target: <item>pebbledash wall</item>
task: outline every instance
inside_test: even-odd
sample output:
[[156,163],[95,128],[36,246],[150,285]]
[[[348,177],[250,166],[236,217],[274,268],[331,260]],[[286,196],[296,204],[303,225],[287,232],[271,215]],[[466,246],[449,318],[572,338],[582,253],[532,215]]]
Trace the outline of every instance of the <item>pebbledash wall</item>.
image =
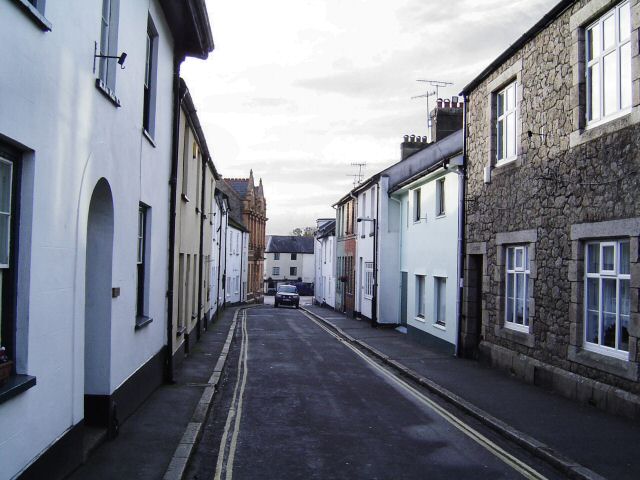
[[[640,415],[639,351],[640,321],[638,298],[640,271],[637,240],[640,235],[640,196],[637,191],[640,169],[640,64],[638,54],[638,29],[640,22],[640,1],[631,0],[631,65],[632,107],[611,120],[586,126],[585,28],[625,1],[585,0],[559,3],[546,21],[537,25],[498,60],[464,90],[467,97],[467,157],[465,306],[461,336],[465,352],[471,352],[477,340],[481,354],[487,355],[492,362],[529,381],[552,388],[566,396],[632,417]],[[585,339],[585,248],[588,241],[619,240],[630,241],[630,306],[628,353],[590,348]],[[514,330],[505,323],[506,253],[509,246],[527,247],[529,254],[528,295],[529,326]],[[497,93],[510,82],[517,81],[516,159],[498,166],[495,160],[495,101]]]

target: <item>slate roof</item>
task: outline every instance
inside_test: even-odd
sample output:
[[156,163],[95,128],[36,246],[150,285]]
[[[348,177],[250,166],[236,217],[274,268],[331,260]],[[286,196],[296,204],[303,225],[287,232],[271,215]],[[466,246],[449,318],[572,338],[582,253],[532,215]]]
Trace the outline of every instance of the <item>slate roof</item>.
[[314,254],[314,237],[288,236],[281,236],[273,235],[267,237],[267,244],[265,252],[268,253],[289,253]]
[[[330,236],[335,235],[336,221],[335,219],[323,219],[320,225],[316,234],[316,238],[321,239]],[[320,224],[320,219],[319,222]]]
[[223,179],[225,180],[216,183],[216,189],[220,191],[226,195],[228,199],[229,209],[229,216],[234,222],[242,226],[248,232],[247,226],[244,225],[243,216],[243,207],[242,200],[236,191],[228,184],[228,179]]
[[243,200],[246,195],[248,190],[249,179],[242,179],[234,178],[232,179],[225,179],[226,181],[240,197]]

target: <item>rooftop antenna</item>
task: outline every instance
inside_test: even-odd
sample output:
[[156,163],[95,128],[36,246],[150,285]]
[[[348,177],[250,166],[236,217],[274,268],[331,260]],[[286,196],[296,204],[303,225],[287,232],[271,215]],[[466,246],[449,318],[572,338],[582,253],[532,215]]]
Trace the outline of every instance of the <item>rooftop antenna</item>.
[[352,177],[353,177],[353,182],[354,188],[362,182],[364,175],[363,170],[365,166],[366,168],[366,162],[359,163],[357,162],[352,162],[350,166],[354,166],[358,168],[358,172],[357,173],[346,175]]
[[411,99],[426,98],[427,100],[427,115],[428,119],[427,126],[428,126],[427,131],[428,142],[432,142],[431,133],[431,128],[432,124],[430,114],[430,109],[429,98],[435,95],[437,100],[440,98],[439,93],[439,89],[453,84],[452,82],[435,80],[419,79],[418,78],[418,82],[428,83],[430,86],[435,88],[435,90],[421,95],[411,97]]

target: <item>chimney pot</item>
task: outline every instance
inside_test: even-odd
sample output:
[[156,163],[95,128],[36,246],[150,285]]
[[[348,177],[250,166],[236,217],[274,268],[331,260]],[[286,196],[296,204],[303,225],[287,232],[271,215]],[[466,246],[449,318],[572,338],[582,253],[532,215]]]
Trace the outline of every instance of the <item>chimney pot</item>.
[[408,142],[409,140],[409,135],[404,135],[404,142]]
[[437,100],[437,106],[438,108],[442,108],[443,102],[444,101],[440,98],[438,99]]
[[415,142],[415,135],[412,135],[410,136],[411,142]]
[[423,136],[422,138],[422,142],[425,143],[427,143],[428,139],[427,141],[427,136]]
[[452,96],[452,104],[455,106],[457,106],[459,97],[457,96]]

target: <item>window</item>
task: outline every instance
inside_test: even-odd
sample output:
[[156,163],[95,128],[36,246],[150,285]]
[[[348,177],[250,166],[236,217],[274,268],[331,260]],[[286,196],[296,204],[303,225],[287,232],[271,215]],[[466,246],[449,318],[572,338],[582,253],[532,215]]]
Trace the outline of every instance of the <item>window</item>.
[[276,276],[280,275],[280,267],[273,267],[272,269],[272,273],[275,277]]
[[364,273],[365,277],[364,284],[364,293],[365,297],[372,298],[374,289],[373,263],[374,262],[365,262],[365,268]]
[[291,260],[297,260],[297,253],[291,253]]
[[280,258],[280,253],[274,253],[274,260],[279,260]]
[[516,130],[517,108],[517,82],[513,82],[505,88],[497,93],[496,98],[496,157],[497,163],[505,162],[516,158]]
[[529,267],[528,248],[525,246],[515,246],[506,248],[507,257],[506,280],[506,309],[505,326],[528,333],[529,329],[528,309],[527,300],[528,299]]
[[416,300],[416,305],[415,310],[416,312],[416,316],[423,319],[425,316],[425,275],[416,275],[416,292],[415,296]]
[[414,222],[419,222],[421,218],[421,191],[420,189],[416,189],[413,193],[413,210]]
[[13,163],[0,155],[0,269],[4,269],[9,268],[10,230],[11,221],[12,195]]
[[629,345],[629,334],[628,329],[630,317],[630,243],[627,239],[618,241],[595,242],[586,244],[585,264],[585,348],[591,350],[624,358],[628,358]]
[[14,290],[13,270],[11,263],[11,252],[12,244],[11,239],[12,211],[14,207],[12,199],[14,192],[13,184],[14,178],[14,164],[0,150],[0,345],[5,347],[10,360],[14,359],[13,343],[15,331],[14,319],[11,309],[12,301],[8,300],[7,292]]
[[297,267],[290,267],[290,275],[292,276],[296,276],[297,274]]
[[146,284],[147,263],[147,243],[148,233],[147,219],[148,207],[140,203],[138,214],[137,250],[137,285],[136,308],[136,317],[142,317],[146,316],[145,308],[146,298]]
[[442,326],[446,325],[446,278],[440,277],[435,277],[434,290],[435,323]]
[[[102,9],[100,46],[99,51],[101,55],[117,56],[118,25],[119,9],[119,0],[103,0]],[[117,65],[117,58],[99,58],[99,79],[104,87],[115,92],[115,85]]]
[[189,201],[188,194],[189,173],[190,153],[190,145],[191,145],[189,124],[185,123],[183,135],[183,148],[182,171],[182,197],[185,201]]
[[585,33],[586,53],[587,123],[594,123],[631,107],[631,49],[630,36],[631,26],[629,2],[624,2],[608,12],[587,28]]
[[437,180],[436,185],[436,215],[441,216],[445,215],[445,179],[443,178]]
[[[362,196],[362,210],[361,212],[362,218],[370,218],[367,214],[367,195],[365,191]],[[365,236],[367,229],[366,223],[369,223],[367,222],[361,222],[362,228],[361,234]]]
[[149,16],[147,28],[145,66],[143,117],[143,129],[153,138],[155,129],[155,116],[157,63],[158,38],[158,34],[153,23]]

